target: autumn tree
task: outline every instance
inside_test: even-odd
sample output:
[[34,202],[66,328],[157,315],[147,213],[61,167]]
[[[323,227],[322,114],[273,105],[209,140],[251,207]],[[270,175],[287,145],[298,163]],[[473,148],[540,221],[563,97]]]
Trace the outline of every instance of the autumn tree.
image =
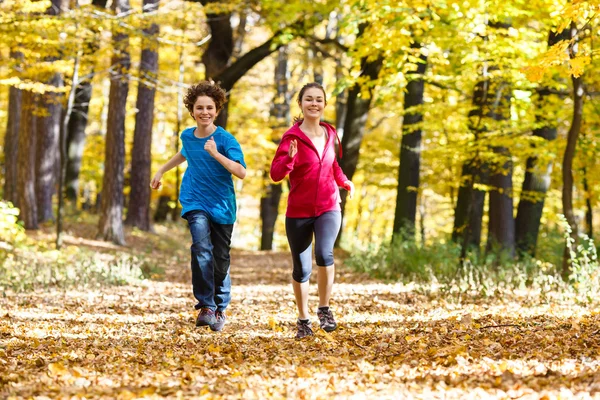
[[407,73],[408,81],[404,97],[404,105],[405,113],[402,126],[402,137],[400,147],[400,160],[398,170],[398,182],[393,231],[394,236],[405,233],[409,236],[414,236],[416,220],[417,199],[420,179],[420,171],[421,143],[422,131],[420,125],[423,119],[422,113],[418,109],[423,105],[424,87],[424,81],[423,77],[427,64],[427,57],[421,50],[422,44],[418,42],[412,42],[411,48],[414,52],[415,68]]
[[[123,201],[125,150],[125,126],[126,104],[129,87],[128,73],[130,68],[129,39],[127,33],[123,32],[115,22],[113,33],[114,54],[111,60],[111,84],[110,88],[105,155],[105,168],[102,182],[101,213],[98,227],[99,231],[98,235],[104,239],[120,245],[125,243],[123,227]],[[114,0],[112,8],[117,18],[129,12],[130,8],[128,0]]]
[[[137,98],[136,105],[137,111],[133,145],[131,153],[131,166],[130,193],[126,223],[146,231],[150,230],[150,188],[148,183],[151,178],[151,159],[152,129],[154,117],[154,103],[155,99],[158,65],[158,53],[156,37],[159,29],[158,24],[154,23],[144,29],[143,46],[141,57]],[[143,9],[145,13],[155,12],[158,7],[159,0],[144,0]]]

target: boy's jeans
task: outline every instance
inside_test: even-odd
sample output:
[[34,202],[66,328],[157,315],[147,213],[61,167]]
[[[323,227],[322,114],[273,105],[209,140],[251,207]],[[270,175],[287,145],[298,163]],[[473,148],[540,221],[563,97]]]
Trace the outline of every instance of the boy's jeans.
[[218,311],[225,311],[230,301],[231,282],[229,273],[230,263],[230,246],[233,224],[218,224],[211,222],[206,211],[188,211],[183,217],[187,220],[192,238],[191,255],[191,264],[193,293],[198,302],[195,307],[196,309],[207,308]]

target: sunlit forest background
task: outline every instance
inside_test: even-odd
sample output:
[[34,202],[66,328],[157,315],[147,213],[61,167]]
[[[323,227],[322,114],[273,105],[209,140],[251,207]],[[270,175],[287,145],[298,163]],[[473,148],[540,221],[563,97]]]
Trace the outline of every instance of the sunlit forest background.
[[15,263],[12,251],[37,231],[56,232],[55,246],[59,248],[75,225],[93,226],[95,238],[127,247],[130,236],[174,224],[184,228],[177,204],[178,187],[186,167],[167,173],[161,191],[149,191],[150,176],[179,149],[178,132],[194,123],[181,101],[187,86],[206,78],[218,83],[228,92],[228,103],[216,122],[235,135],[245,152],[249,177],[235,181],[239,207],[233,246],[250,250],[287,249],[283,223],[288,185],[270,182],[267,171],[279,139],[298,114],[297,93],[302,84],[315,81],[324,85],[329,100],[324,119],[337,127],[343,155],[339,163],[357,187],[356,197],[348,199],[342,190],[343,227],[336,245],[351,253],[357,267],[390,277],[428,277],[432,273],[452,276],[468,265],[511,265],[568,278],[581,251],[593,258],[593,243],[600,190],[598,95],[596,68],[597,6],[596,2],[506,1],[498,5],[483,1],[262,1],[96,0],[0,1],[0,131],[2,135],[2,251]]

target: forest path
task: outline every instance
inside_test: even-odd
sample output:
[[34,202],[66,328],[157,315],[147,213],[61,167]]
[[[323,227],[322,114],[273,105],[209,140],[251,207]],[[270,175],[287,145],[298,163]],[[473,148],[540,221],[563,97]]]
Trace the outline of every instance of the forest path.
[[504,298],[466,303],[446,302],[442,294],[426,295],[416,293],[413,285],[381,283],[339,267],[331,305],[340,327],[330,335],[318,329],[316,287],[312,276],[310,305],[315,336],[302,340],[294,340],[296,315],[291,286],[291,266],[289,254],[232,250],[232,299],[225,328],[219,333],[193,326],[196,314],[190,288],[186,245],[176,255],[164,255],[178,260],[167,267],[164,281],[149,280],[140,285],[84,290],[55,290],[6,294],[0,301],[0,398],[231,398],[254,399],[279,398],[321,399],[342,398],[362,399],[433,398],[559,398],[600,396],[600,317],[586,308],[553,304],[524,304]]

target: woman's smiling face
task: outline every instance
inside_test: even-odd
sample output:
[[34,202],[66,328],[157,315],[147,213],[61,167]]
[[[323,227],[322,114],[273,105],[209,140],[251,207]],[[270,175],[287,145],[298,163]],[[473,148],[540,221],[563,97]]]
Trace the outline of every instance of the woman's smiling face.
[[304,92],[299,104],[301,108],[303,114],[305,118],[316,119],[320,119],[323,113],[324,109],[326,105],[325,96],[324,92],[320,88],[316,88],[310,87]]

